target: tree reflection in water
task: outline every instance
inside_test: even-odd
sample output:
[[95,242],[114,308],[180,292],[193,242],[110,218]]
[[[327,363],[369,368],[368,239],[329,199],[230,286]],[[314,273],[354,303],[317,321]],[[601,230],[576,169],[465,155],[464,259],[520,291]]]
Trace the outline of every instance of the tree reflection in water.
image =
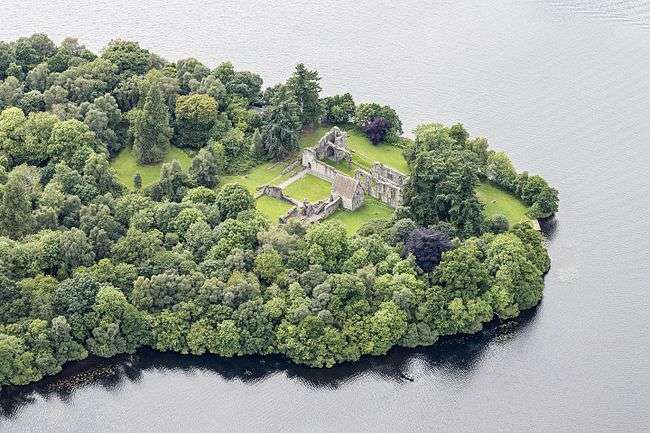
[[[283,356],[252,356],[225,358],[209,355],[196,356],[171,353],[162,353],[149,349],[143,349],[132,355],[124,355],[108,359],[93,357],[65,366],[61,373],[31,385],[20,387],[5,387],[0,393],[0,416],[9,419],[15,417],[20,408],[36,402],[39,396],[47,399],[55,397],[65,402],[70,401],[77,390],[87,386],[100,386],[107,390],[117,389],[124,380],[137,383],[147,371],[158,370],[190,373],[197,370],[210,372],[227,381],[237,380],[250,385],[282,372],[291,380],[296,380],[311,388],[335,389],[366,376],[374,376],[391,381],[408,383],[413,380],[433,375],[462,378],[472,374],[487,345],[511,339],[523,332],[534,320],[541,305],[535,309],[522,313],[518,318],[504,322],[494,321],[485,326],[484,330],[478,334],[442,339],[433,346],[413,349],[401,348],[392,349],[386,356],[374,357],[364,357],[357,362],[338,365],[330,369],[316,369],[294,364]],[[419,369],[412,368],[415,363],[419,364]]]

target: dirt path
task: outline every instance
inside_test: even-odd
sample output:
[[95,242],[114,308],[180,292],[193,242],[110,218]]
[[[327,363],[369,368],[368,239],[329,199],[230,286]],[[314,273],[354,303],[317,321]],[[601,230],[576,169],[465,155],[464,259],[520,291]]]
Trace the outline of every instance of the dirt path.
[[305,176],[308,172],[308,170],[303,168],[303,169],[294,175],[280,183],[277,186],[282,189],[286,188],[289,185]]

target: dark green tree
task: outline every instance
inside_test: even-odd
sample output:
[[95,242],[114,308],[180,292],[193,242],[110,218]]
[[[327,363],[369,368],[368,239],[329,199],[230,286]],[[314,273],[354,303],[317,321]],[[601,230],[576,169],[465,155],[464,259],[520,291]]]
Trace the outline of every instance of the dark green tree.
[[214,154],[210,148],[202,148],[193,159],[189,172],[190,177],[195,184],[211,188],[217,185],[219,178],[219,173],[218,169],[219,165]]
[[300,122],[303,127],[312,127],[319,123],[322,109],[319,98],[320,91],[322,90],[319,83],[320,79],[317,70],[308,70],[303,63],[299,63],[296,67],[294,72],[287,82],[287,85],[295,95],[300,113]]
[[164,157],[169,147],[172,130],[169,125],[169,113],[162,99],[159,87],[155,84],[152,84],[146,97],[143,109],[134,115],[132,130],[134,141],[133,147],[139,163],[144,164],[149,164],[161,161]]
[[217,121],[218,109],[217,103],[213,97],[203,94],[191,94],[193,95],[181,96],[176,100],[176,133],[175,142],[180,147],[186,147],[194,149],[200,149],[206,145],[211,135],[212,129]]
[[234,183],[236,184],[228,184],[224,186],[219,190],[215,203],[219,209],[223,220],[230,218],[235,218],[239,212],[240,212],[254,208],[255,203],[251,194],[242,185]]
[[292,93],[286,87],[282,87],[277,93],[268,107],[263,116],[262,136],[263,147],[268,156],[277,160],[281,160],[298,149],[299,131],[301,126],[300,119],[300,110]]

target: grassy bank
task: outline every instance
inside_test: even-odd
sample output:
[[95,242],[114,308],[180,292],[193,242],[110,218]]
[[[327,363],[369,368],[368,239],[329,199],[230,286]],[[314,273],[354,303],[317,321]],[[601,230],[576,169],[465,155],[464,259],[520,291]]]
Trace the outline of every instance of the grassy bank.
[[488,182],[480,182],[476,189],[477,196],[481,202],[485,204],[485,211],[486,216],[490,217],[496,214],[503,214],[508,220],[511,225],[524,221],[530,220],[526,215],[528,208],[521,200],[508,192]]
[[163,161],[157,164],[145,165],[138,164],[135,153],[131,147],[123,149],[111,162],[111,166],[115,169],[121,183],[130,189],[134,189],[133,178],[137,172],[141,174],[143,187],[150,185],[159,179],[160,171],[163,163],[171,162],[175,159],[179,161],[182,167],[187,170],[190,167],[192,158],[182,149],[175,147],[170,147]]

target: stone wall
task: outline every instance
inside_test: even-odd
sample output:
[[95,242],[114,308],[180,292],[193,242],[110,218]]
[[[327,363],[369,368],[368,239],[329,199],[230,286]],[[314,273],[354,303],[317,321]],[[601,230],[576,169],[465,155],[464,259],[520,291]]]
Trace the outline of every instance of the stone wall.
[[278,199],[285,201],[295,206],[298,206],[302,203],[291,197],[285,195],[280,187],[269,185],[264,185],[257,189],[256,199],[261,196],[266,195]]
[[376,178],[393,184],[397,186],[402,187],[407,183],[408,177],[400,172],[375,161],[371,169],[372,176]]
[[[346,200],[343,207],[353,210],[360,206],[363,200],[363,192],[385,203],[394,208],[401,206],[403,202],[403,190],[408,180],[407,176],[376,161],[369,171],[357,168],[354,179],[360,183],[363,191],[357,194],[347,188],[345,193],[336,195]],[[345,149],[346,137],[338,128],[334,128],[321,138],[318,145],[303,150],[302,165],[312,174],[334,184],[339,176],[351,178],[321,161],[325,157],[326,149]]]
[[385,203],[394,208],[402,205],[403,201],[403,192],[404,186],[408,180],[408,177],[397,171],[387,167],[379,163],[375,163],[370,172],[360,169],[356,170],[355,174],[355,178],[360,182],[367,194]]
[[280,218],[280,223],[286,223],[289,219],[298,218],[304,222],[311,223],[317,222],[322,220],[333,214],[338,209],[341,207],[342,202],[340,198],[326,200],[322,200],[314,203],[305,202],[298,205],[289,210],[284,216]]
[[[303,166],[307,168],[310,173],[325,180],[329,182],[333,182],[339,172],[334,168],[316,159],[310,160],[309,157],[305,158],[305,155],[303,155]],[[307,159],[306,165],[304,160]]]

